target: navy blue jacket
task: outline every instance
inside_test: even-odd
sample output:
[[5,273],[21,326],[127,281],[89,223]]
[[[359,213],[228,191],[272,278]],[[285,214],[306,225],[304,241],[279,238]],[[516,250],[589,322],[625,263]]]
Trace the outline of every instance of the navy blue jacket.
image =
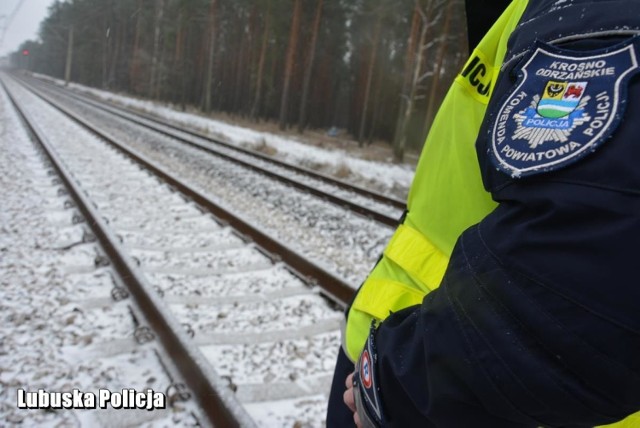
[[[426,296],[423,304],[391,315],[375,332],[377,355],[375,370],[386,421],[390,427],[588,427],[615,422],[640,409],[640,251],[640,77],[637,60],[640,54],[640,0],[531,0],[518,27],[511,36],[505,61],[476,144],[485,187],[499,204],[496,210],[460,236],[440,288]],[[556,119],[562,109],[572,110],[571,115]]]

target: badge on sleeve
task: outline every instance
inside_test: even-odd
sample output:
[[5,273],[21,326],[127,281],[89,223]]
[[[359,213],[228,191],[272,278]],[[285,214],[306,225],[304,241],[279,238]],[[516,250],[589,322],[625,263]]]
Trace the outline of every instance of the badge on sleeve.
[[492,125],[489,130],[491,146],[489,151],[496,167],[515,178],[556,170],[564,167],[595,151],[616,129],[622,117],[626,100],[627,80],[638,71],[637,47],[640,43],[639,37],[635,37],[621,44],[602,50],[586,52],[565,50],[537,41],[533,53],[520,69],[518,84],[499,105]]
[[374,427],[387,426],[380,393],[376,368],[377,352],[375,344],[376,322],[372,321],[370,332],[364,349],[359,359],[356,364],[356,368],[353,379],[354,383],[354,397],[361,422],[361,426],[366,427]]

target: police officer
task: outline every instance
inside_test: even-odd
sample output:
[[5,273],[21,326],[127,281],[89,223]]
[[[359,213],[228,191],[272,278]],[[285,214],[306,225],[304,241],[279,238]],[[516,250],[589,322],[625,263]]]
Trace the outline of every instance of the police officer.
[[447,94],[425,144],[409,196],[407,215],[349,308],[329,406],[327,426],[351,426],[354,419],[363,426],[504,427],[590,427],[618,422],[615,427],[640,427],[640,417],[632,415],[640,409],[640,323],[637,248],[640,238],[640,80],[640,3],[636,0],[514,0],[507,6],[501,2],[473,0],[467,3],[471,39],[492,12],[500,16],[481,40]]

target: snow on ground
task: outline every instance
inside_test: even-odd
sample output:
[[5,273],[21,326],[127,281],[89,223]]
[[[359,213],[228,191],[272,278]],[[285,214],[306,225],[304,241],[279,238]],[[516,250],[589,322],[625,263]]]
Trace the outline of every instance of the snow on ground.
[[[62,203],[51,186],[41,184],[52,181],[41,168],[39,158],[8,104],[4,93],[0,93],[0,171],[0,248],[0,311],[3,321],[0,325],[0,416],[1,423],[46,426],[116,425],[118,420],[97,420],[83,412],[23,411],[16,409],[16,389],[26,385],[30,391],[45,388],[50,391],[63,391],[75,388],[86,390],[96,387],[108,387],[114,390],[124,386],[141,390],[146,386],[162,391],[162,380],[148,370],[132,370],[124,364],[86,355],[82,348],[91,345],[96,332],[85,329],[89,324],[100,327],[105,319],[94,319],[97,312],[80,306],[69,296],[79,292],[86,297],[101,300],[112,286],[108,273],[99,278],[90,269],[95,253],[87,250],[86,246],[77,244],[82,238],[82,228],[62,226],[72,223],[72,210],[51,209],[51,204]],[[250,130],[218,121],[175,111],[168,107],[80,86],[73,85],[74,89],[179,123],[187,124],[238,145],[257,147],[266,145],[276,150],[276,156],[291,163],[309,167],[321,165],[324,172],[336,172],[346,167],[350,172],[350,181],[373,184],[375,188],[406,193],[413,175],[413,167],[362,159],[342,150],[332,150],[311,146],[299,141],[269,133]],[[159,417],[165,423],[188,425],[194,422],[176,412]],[[153,357],[149,350],[141,349],[133,364]],[[137,420],[141,424],[153,425],[144,411]],[[63,266],[78,265],[78,272],[67,272]],[[115,335],[122,336],[128,332],[120,331]],[[104,282],[104,287],[93,286]]]
[[[183,124],[207,133],[215,138],[219,138],[242,147],[260,150],[266,146],[275,151],[273,155],[287,162],[312,169],[317,169],[327,174],[338,175],[348,170],[350,174],[349,180],[361,185],[366,185],[389,194],[394,194],[401,199],[406,195],[414,174],[414,167],[408,164],[397,164],[363,159],[344,150],[322,148],[309,145],[294,137],[286,137],[241,127],[220,121],[188,113],[180,112],[170,106],[95,89],[73,83],[68,86],[77,91],[93,95],[94,97],[166,119],[172,123]],[[41,75],[36,76],[61,85],[65,82]]]
[[99,251],[96,245],[83,242],[84,226],[74,220],[74,209],[65,207],[65,198],[58,194],[60,187],[48,173],[42,159],[27,136],[7,100],[4,91],[0,91],[0,240],[0,392],[0,426],[104,426],[194,426],[196,422],[191,413],[195,409],[191,403],[153,412],[142,410],[92,410],[18,409],[18,391],[35,392],[41,389],[51,392],[70,392],[74,390],[95,394],[102,388],[118,391],[129,387],[141,392],[148,388],[163,392],[169,382],[154,350],[155,344],[136,345],[132,337],[131,316],[126,302],[113,303],[109,296],[114,285],[109,268],[96,266],[95,259]]

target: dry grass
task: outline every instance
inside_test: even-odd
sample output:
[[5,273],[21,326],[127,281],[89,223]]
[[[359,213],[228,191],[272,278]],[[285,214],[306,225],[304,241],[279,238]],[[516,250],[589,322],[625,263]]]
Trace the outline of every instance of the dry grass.
[[278,152],[278,150],[274,147],[268,144],[264,138],[261,138],[257,145],[253,147],[255,151],[262,153],[269,156],[275,156]]
[[[383,162],[389,162],[393,161],[393,154],[391,146],[388,142],[379,140],[374,141],[370,144],[366,143],[361,148],[355,139],[349,134],[343,131],[336,137],[332,137],[328,135],[326,130],[318,129],[308,129],[303,134],[298,133],[295,127],[292,127],[283,131],[279,129],[277,121],[267,121],[263,120],[257,121],[248,118],[217,112],[213,112],[207,116],[231,124],[255,130],[256,131],[269,133],[298,141],[302,143],[321,148],[342,150],[354,156],[367,160]],[[412,153],[408,152],[406,158],[406,162],[415,164],[418,153]],[[318,170],[322,169],[324,165],[309,165],[308,167]]]
[[320,162],[310,158],[300,159],[300,164],[304,167],[313,170],[318,171],[322,171],[328,168],[329,166],[328,164],[324,162]]
[[333,175],[337,178],[342,179],[344,179],[348,177],[352,174],[352,172],[348,165],[342,162],[340,162],[336,170]]
[[[247,117],[220,112],[205,113],[192,106],[186,106],[185,112],[203,117],[221,121],[230,124],[295,140],[302,143],[321,148],[345,151],[351,155],[366,160],[382,162],[393,162],[393,153],[391,145],[385,141],[377,140],[369,144],[365,142],[361,148],[357,141],[349,134],[343,130],[335,137],[327,135],[327,130],[319,129],[309,129],[301,134],[293,127],[280,131],[278,121],[253,120]],[[251,143],[241,143],[242,146],[258,151],[269,156],[277,155],[277,149],[270,146],[264,139],[259,144]],[[415,166],[420,152],[414,151],[407,151],[405,158],[405,163]],[[352,174],[347,166],[337,168],[336,177],[346,177]],[[328,166],[318,162],[310,161],[307,167],[316,170],[323,170]],[[208,129],[201,129],[204,133],[227,142],[227,138]],[[176,110],[180,110],[177,106],[173,106]]]

